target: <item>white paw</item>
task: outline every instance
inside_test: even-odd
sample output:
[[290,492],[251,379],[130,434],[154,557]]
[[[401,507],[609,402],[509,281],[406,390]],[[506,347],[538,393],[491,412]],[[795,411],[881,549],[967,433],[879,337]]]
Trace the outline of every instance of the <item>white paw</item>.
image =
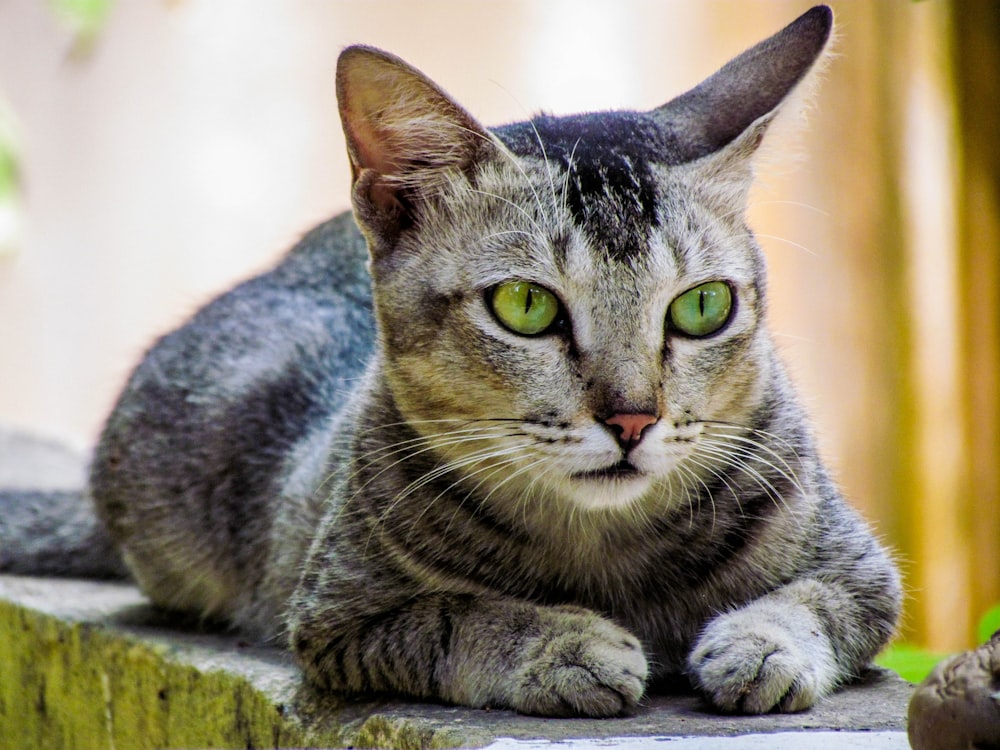
[[640,644],[634,636],[603,618],[577,610],[572,612],[559,611],[524,660],[516,677],[518,685],[514,695],[515,709],[525,713],[550,716],[583,716],[604,717],[619,715],[632,709],[643,695],[648,667]]
[[746,609],[718,617],[710,623],[696,643],[688,659],[689,672],[696,686],[705,693],[715,706],[725,711],[752,714],[764,713],[776,709],[786,713],[808,709],[836,682],[833,658],[826,636],[805,622],[797,639],[785,626]]

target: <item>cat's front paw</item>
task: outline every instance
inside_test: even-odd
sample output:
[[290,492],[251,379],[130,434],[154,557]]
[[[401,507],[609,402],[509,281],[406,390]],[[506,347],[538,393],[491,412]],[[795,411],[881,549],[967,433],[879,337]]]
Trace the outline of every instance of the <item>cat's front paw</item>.
[[720,709],[725,711],[752,714],[765,713],[775,709],[785,712],[802,711],[812,706],[834,684],[832,656],[825,634],[807,627],[798,639],[783,625],[757,617],[752,612],[738,611],[719,617],[710,623],[696,643],[688,659],[689,672],[695,685]]
[[611,622],[589,612],[559,609],[548,612],[541,633],[524,659],[516,675],[517,686],[513,696],[515,708],[524,713],[548,716],[580,716],[605,717],[620,715],[632,709],[643,695],[648,668],[640,643],[634,636]]

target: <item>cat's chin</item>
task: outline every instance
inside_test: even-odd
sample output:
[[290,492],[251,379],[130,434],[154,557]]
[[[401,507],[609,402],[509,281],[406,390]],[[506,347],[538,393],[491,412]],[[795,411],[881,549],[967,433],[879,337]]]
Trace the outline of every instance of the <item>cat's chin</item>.
[[577,474],[570,477],[563,483],[564,490],[576,506],[591,510],[601,510],[627,507],[644,495],[650,489],[652,478],[625,461],[603,469]]

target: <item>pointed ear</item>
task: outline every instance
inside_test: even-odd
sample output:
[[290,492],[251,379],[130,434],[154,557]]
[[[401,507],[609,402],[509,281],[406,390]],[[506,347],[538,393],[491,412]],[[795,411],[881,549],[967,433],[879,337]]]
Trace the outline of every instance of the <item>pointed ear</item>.
[[415,204],[434,192],[455,173],[466,170],[492,147],[492,136],[461,107],[424,75],[393,55],[366,46],[353,46],[344,50],[339,58],[336,78],[339,107],[352,168],[353,194],[356,216],[371,240],[391,243],[400,230],[412,221]]
[[677,163],[693,161],[731,146],[730,151],[748,156],[756,150],[768,125],[788,96],[806,76],[819,59],[831,35],[834,15],[828,6],[817,6],[808,11],[779,32],[741,54],[699,85],[652,112],[667,138],[673,160]]

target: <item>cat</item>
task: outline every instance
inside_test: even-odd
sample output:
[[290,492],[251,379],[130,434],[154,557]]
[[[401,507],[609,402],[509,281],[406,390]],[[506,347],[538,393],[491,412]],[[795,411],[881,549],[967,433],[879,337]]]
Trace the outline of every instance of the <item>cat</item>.
[[107,422],[92,460],[89,491],[98,515],[141,588],[156,605],[217,620],[259,639],[287,642],[313,688],[352,694],[381,693],[549,716],[614,716],[635,711],[649,685],[680,675],[723,712],[800,711],[859,674],[892,635],[900,608],[900,584],[892,560],[830,480],[766,327],[765,263],[744,216],[756,149],[782,105],[822,58],[832,32],[832,12],[818,5],[681,96],[652,111],[549,116],[487,130],[426,76],[390,54],[359,45],[341,53],[335,82],[351,164],[353,210],[314,229],[272,270],[225,293],[155,344],[134,371]]

